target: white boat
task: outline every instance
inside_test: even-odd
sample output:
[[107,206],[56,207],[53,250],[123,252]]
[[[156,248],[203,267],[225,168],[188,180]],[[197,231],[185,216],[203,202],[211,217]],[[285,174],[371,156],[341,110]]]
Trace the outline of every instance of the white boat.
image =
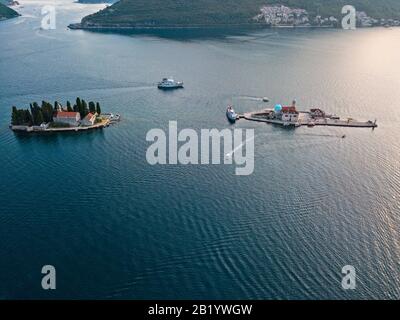
[[176,89],[183,88],[183,82],[178,82],[171,78],[165,78],[160,82],[158,84],[158,88],[164,90],[172,89]]
[[226,113],[228,120],[232,122],[236,122],[238,116],[234,110],[232,106],[228,106]]

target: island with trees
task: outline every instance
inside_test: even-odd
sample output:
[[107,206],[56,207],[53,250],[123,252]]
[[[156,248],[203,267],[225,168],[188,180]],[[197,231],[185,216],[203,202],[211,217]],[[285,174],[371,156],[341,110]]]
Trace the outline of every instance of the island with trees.
[[57,100],[53,104],[42,100],[41,106],[35,102],[31,103],[29,108],[25,109],[19,109],[15,106],[12,107],[11,122],[10,128],[14,131],[35,132],[80,131],[107,127],[113,121],[120,119],[111,114],[103,114],[99,102],[88,102],[78,97],[73,105],[69,100],[64,107]]

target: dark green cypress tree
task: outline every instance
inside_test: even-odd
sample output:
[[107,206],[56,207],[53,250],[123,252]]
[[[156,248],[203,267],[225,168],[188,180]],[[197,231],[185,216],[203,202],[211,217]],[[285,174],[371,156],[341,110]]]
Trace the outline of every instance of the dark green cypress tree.
[[42,101],[41,109],[44,121],[44,122],[48,122],[52,121],[50,119],[52,111],[50,110],[48,102]]
[[97,102],[96,107],[96,112],[99,114],[97,115],[101,115],[101,108],[99,102]]
[[21,110],[20,114],[21,120],[21,124],[32,126],[34,124],[33,117],[30,111],[28,110]]
[[34,122],[32,114],[28,111],[30,110],[26,110],[26,123],[31,126],[34,125]]
[[49,120],[49,122],[53,122],[54,114],[55,110],[51,104],[49,102],[48,104]]
[[18,111],[16,107],[14,106],[13,105],[12,109],[11,124],[14,125],[19,125],[18,116]]
[[31,103],[30,109],[32,117],[33,123],[33,125],[36,125],[37,121],[37,117],[38,117],[37,113],[38,109],[38,105],[35,101],[32,105]]
[[43,114],[41,110],[38,110],[37,115],[36,123],[34,124],[39,125],[40,125],[44,122],[44,118]]
[[77,97],[76,102],[76,104],[78,108],[78,110],[81,110],[82,105],[81,100],[79,97]]
[[96,106],[94,102],[92,101],[90,102],[89,103],[89,111],[94,114],[96,111]]
[[89,112],[89,109],[87,104],[85,100],[82,100],[82,109],[81,116],[82,120]]

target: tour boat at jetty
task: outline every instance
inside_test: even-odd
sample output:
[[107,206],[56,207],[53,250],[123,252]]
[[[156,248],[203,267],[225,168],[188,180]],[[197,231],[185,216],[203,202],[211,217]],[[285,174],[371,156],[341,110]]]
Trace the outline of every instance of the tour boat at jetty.
[[232,106],[228,106],[226,114],[229,121],[234,122],[232,123],[236,122],[238,116],[234,110]]

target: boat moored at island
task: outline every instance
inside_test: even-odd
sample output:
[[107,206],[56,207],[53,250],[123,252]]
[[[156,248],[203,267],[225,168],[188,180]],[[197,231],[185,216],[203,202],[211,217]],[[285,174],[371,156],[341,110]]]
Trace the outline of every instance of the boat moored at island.
[[184,86],[183,82],[175,81],[174,79],[170,78],[163,78],[163,80],[162,81],[158,83],[158,89],[164,90],[179,89],[183,88]]
[[235,123],[238,117],[237,113],[234,110],[232,106],[228,106],[226,113],[227,117],[230,122]]

